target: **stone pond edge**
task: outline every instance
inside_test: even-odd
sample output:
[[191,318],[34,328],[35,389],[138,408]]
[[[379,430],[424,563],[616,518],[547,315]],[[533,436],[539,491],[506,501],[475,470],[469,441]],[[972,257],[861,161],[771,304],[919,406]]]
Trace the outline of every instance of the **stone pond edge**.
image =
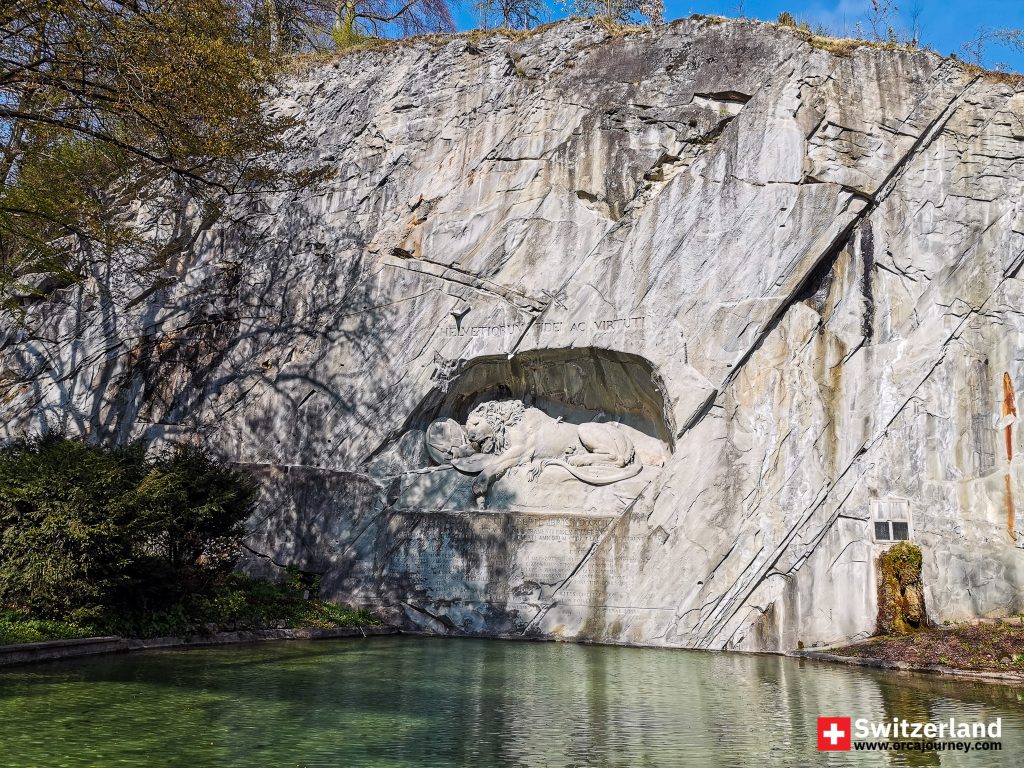
[[98,655],[135,651],[187,647],[203,647],[287,640],[316,640],[400,634],[398,628],[386,626],[277,629],[227,632],[185,637],[166,637],[143,639],[112,636],[68,639],[0,646],[0,667]]
[[940,675],[991,683],[1024,685],[1024,673],[968,670],[939,665],[916,665],[906,662],[866,657],[846,656],[826,652],[806,650],[788,654],[795,658],[801,658],[824,662],[894,671]]
[[[184,637],[164,637],[144,639],[129,639],[113,636],[69,639],[0,646],[0,667],[11,666],[114,653],[188,647],[192,648],[291,640],[319,640],[404,634],[425,637],[445,637],[436,633],[403,631],[391,626],[277,629],[228,632]],[[799,659],[901,672],[933,674],[991,683],[1024,685],[1024,673],[964,670],[940,665],[915,665],[905,662],[866,657],[844,656],[824,651],[804,650],[781,655]],[[493,635],[490,639],[540,639]],[[587,645],[625,645],[612,643],[581,643]]]

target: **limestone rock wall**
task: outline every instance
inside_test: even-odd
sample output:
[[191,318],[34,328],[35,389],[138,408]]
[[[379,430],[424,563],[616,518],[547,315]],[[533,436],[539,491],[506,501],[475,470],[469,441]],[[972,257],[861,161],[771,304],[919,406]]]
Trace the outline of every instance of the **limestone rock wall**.
[[[757,22],[690,19],[652,31],[612,34],[589,22],[560,23],[524,40],[424,42],[346,57],[301,73],[273,109],[304,115],[321,161],[336,169],[325,189],[237,201],[217,223],[176,216],[183,252],[167,269],[140,279],[100,263],[87,282],[25,305],[25,317],[0,326],[0,368],[5,438],[53,426],[118,440],[203,439],[259,474],[268,490],[253,525],[251,569],[269,573],[287,563],[321,574],[330,596],[380,607],[401,621],[442,632],[522,634],[670,646],[778,650],[865,636],[875,622],[874,519],[898,509],[924,553],[923,576],[928,612],[939,621],[1023,611],[1024,539],[1014,519],[1024,491],[1016,392],[1024,387],[1024,209],[1024,89],[928,54],[861,47],[843,56],[814,48],[793,32]],[[423,429],[441,415],[462,420],[477,401],[512,394],[570,422],[610,420],[629,425],[658,455],[633,482],[580,501],[566,482],[547,490],[566,504],[516,504],[531,487],[516,469],[494,486],[498,501],[479,509],[459,475],[424,474]]]

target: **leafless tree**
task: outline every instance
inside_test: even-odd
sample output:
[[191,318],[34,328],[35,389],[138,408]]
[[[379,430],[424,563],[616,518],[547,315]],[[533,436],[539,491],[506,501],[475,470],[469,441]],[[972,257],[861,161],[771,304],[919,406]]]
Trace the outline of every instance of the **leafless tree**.
[[923,13],[923,8],[920,2],[916,1],[912,7],[910,13],[910,36],[908,42],[912,48],[916,48],[921,44],[922,32],[921,17]]
[[964,59],[979,66],[983,66],[986,49],[990,44],[1002,45],[1020,51],[1024,51],[1024,29],[1010,28],[991,28],[983,27],[978,30],[976,36],[961,46],[961,50]]
[[527,29],[537,25],[547,16],[549,9],[545,0],[476,0],[474,7],[480,17],[481,25],[488,28],[496,23],[507,29]]
[[629,23],[639,17],[645,19],[652,24],[659,24],[663,21],[664,13],[664,0],[562,0],[563,7],[571,14],[583,16],[601,17],[622,23]]
[[872,31],[872,38],[877,41],[889,40],[892,36],[892,22],[899,10],[894,0],[871,0],[870,7],[867,13],[867,19]]
[[422,33],[454,31],[455,26],[448,0],[337,0],[334,9],[335,21],[333,35],[339,45],[348,45],[364,36],[387,36],[390,32],[403,36]]
[[[318,50],[338,46],[344,47],[367,37],[395,37],[424,33],[454,31],[455,27],[448,0],[251,0],[253,17],[256,22],[267,26],[271,48],[284,51]],[[520,3],[525,0],[503,0]]]

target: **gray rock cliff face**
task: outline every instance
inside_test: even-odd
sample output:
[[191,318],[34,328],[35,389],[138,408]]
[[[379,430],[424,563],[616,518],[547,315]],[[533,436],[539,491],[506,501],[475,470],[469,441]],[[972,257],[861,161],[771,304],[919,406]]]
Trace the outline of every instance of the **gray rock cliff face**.
[[[939,621],[1024,611],[1024,535],[1014,519],[1024,491],[1016,392],[1024,387],[1024,91],[929,54],[862,47],[839,56],[765,23],[691,19],[651,31],[612,35],[590,22],[560,23],[522,41],[419,43],[349,56],[302,73],[273,109],[304,115],[319,156],[337,170],[325,189],[240,201],[214,224],[187,215],[151,225],[179,228],[182,254],[165,272],[143,281],[98,264],[90,281],[25,303],[26,318],[0,327],[3,437],[55,426],[117,440],[201,438],[259,475],[266,492],[252,525],[250,569],[267,574],[288,563],[322,575],[327,596],[380,608],[405,624],[445,633],[527,635],[681,647],[781,650],[866,636],[875,623],[875,558],[900,526],[923,548],[926,609]],[[490,443],[475,435],[471,417],[488,403],[521,404]]]

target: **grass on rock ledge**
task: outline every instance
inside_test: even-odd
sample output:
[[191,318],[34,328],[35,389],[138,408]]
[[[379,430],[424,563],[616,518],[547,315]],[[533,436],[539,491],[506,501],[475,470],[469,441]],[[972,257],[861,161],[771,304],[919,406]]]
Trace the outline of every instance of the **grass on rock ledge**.
[[860,644],[828,651],[836,655],[904,662],[916,666],[939,665],[962,670],[994,672],[1024,672],[1024,619],[1015,618],[993,623],[966,624],[949,627],[938,627],[910,634],[877,637]]
[[[612,18],[571,16],[565,19],[541,24],[526,30],[503,28],[484,28],[452,33],[428,33],[397,38],[367,36],[354,39],[336,49],[297,55],[292,59],[292,67],[298,72],[320,65],[337,62],[351,55],[372,52],[392,52],[400,48],[427,45],[437,48],[462,39],[474,47],[494,38],[503,38],[513,43],[520,42],[568,22],[591,21],[600,27],[612,38],[651,33],[691,21],[701,22],[705,27],[734,23],[789,31],[812,47],[842,57],[849,57],[860,49],[875,49],[909,53],[926,52],[944,59],[958,59],[955,55],[943,56],[929,46],[920,46],[916,41],[886,40],[841,37],[825,28],[815,28],[784,13],[777,22],[694,13],[689,16],[656,26],[623,23]],[[975,64],[959,61],[966,75],[1017,88],[1024,87],[1024,74],[987,70]]]

